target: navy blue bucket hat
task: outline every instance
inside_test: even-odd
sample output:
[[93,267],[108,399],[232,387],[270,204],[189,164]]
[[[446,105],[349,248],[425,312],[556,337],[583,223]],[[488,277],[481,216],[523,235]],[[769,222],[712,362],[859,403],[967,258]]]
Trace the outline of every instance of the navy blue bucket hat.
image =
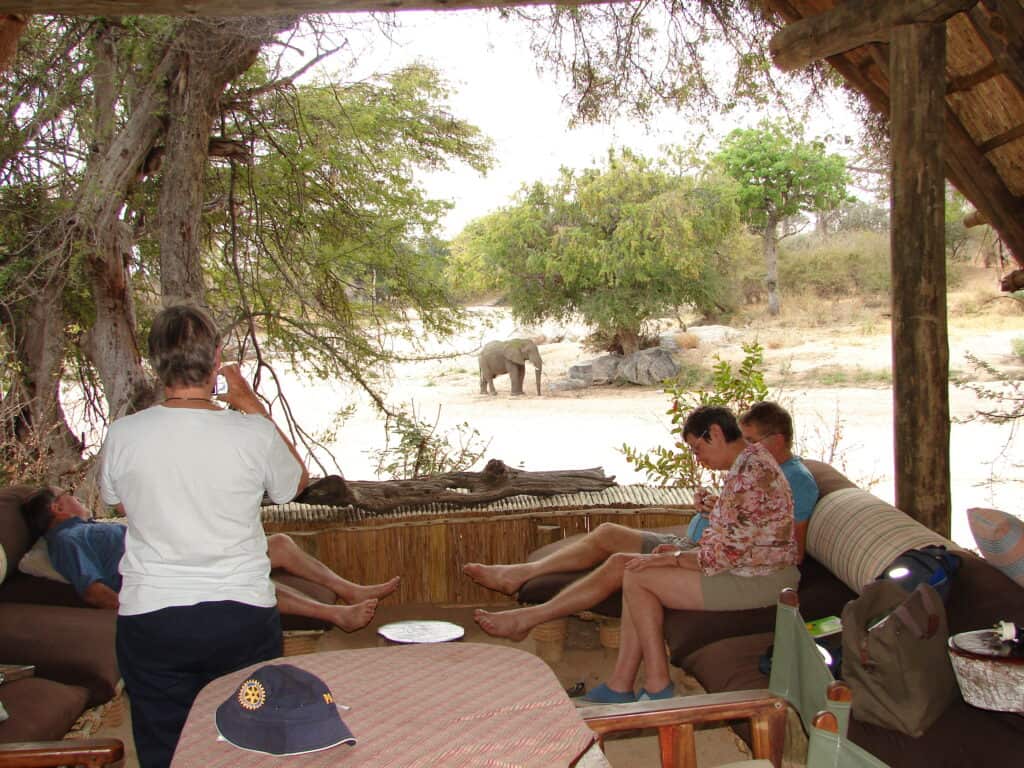
[[287,663],[264,666],[252,672],[216,711],[216,725],[221,736],[236,746],[244,749],[276,755],[290,755],[326,749],[342,743],[356,744],[356,740],[341,719],[331,691],[319,677]]

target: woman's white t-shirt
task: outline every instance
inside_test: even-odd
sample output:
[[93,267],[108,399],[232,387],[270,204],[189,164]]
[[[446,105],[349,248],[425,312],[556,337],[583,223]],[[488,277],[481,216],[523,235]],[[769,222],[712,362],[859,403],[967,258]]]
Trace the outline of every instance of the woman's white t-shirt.
[[119,614],[130,615],[209,601],[230,600],[267,608],[276,604],[260,511],[264,491],[277,504],[294,498],[303,470],[269,418],[227,410],[217,411],[156,406],[118,420],[111,425],[101,453],[100,486],[103,501],[110,505],[122,504],[127,516],[126,551],[119,568],[124,581],[119,597]]

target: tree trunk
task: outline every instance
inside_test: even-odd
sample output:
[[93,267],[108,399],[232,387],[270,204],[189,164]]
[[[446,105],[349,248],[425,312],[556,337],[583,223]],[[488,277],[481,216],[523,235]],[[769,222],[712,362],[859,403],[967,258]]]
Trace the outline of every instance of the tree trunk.
[[631,329],[619,329],[615,335],[622,349],[623,356],[628,356],[634,354],[640,350],[640,338],[637,332]]
[[765,281],[768,300],[768,310],[770,315],[777,316],[780,311],[780,301],[778,287],[777,247],[778,239],[778,218],[773,214],[768,217],[764,232]]
[[254,63],[263,43],[292,23],[279,19],[231,19],[187,22],[178,40],[182,56],[179,72],[169,91],[167,105],[169,119],[158,206],[161,290],[163,306],[184,302],[205,305],[205,289],[201,256],[202,223],[201,218],[211,129],[219,112],[219,101],[227,85]]
[[427,504],[448,504],[458,506],[481,504],[516,495],[548,496],[585,491],[599,491],[615,485],[614,477],[607,477],[601,468],[573,470],[532,472],[510,468],[500,460],[491,459],[482,472],[451,472],[415,480],[376,481],[347,481],[336,475],[323,478],[311,484],[295,501],[300,503],[335,506],[353,505],[366,510],[382,513],[404,506],[417,506]]

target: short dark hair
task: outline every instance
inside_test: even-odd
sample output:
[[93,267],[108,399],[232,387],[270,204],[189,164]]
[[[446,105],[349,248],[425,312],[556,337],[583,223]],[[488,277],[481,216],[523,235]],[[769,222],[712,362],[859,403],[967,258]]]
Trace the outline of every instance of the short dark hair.
[[792,446],[794,434],[792,417],[788,411],[776,402],[770,401],[762,401],[753,404],[748,410],[741,415],[739,421],[744,425],[757,424],[765,433],[778,434],[782,435],[788,448]]
[[180,304],[165,308],[155,317],[149,335],[148,344],[150,360],[159,379],[166,386],[196,386],[207,383],[214,370],[215,357],[220,341],[218,330],[209,315],[196,305]]
[[49,487],[44,487],[33,493],[22,503],[21,508],[22,515],[33,539],[37,539],[46,533],[53,519],[52,506],[58,495]]
[[691,435],[698,437],[698,439],[706,437],[712,425],[718,425],[721,429],[725,438],[729,442],[733,442],[742,438],[742,434],[735,416],[731,410],[722,406],[700,406],[691,412],[684,423],[683,430],[683,439]]

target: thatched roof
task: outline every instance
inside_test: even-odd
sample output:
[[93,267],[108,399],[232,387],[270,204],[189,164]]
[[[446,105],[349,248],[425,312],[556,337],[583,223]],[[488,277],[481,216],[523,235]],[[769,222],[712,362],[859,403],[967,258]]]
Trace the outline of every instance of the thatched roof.
[[[777,65],[790,70],[822,56],[881,113],[889,115],[889,29],[892,22],[916,20],[948,18],[946,24],[946,98],[945,153],[947,178],[968,198],[998,232],[1020,265],[1024,266],[1024,108],[1024,9],[1018,0],[984,0],[975,3],[951,0],[875,2],[820,0],[765,0],[765,5],[791,24],[771,41]],[[825,11],[832,11],[833,21],[826,24]]]

